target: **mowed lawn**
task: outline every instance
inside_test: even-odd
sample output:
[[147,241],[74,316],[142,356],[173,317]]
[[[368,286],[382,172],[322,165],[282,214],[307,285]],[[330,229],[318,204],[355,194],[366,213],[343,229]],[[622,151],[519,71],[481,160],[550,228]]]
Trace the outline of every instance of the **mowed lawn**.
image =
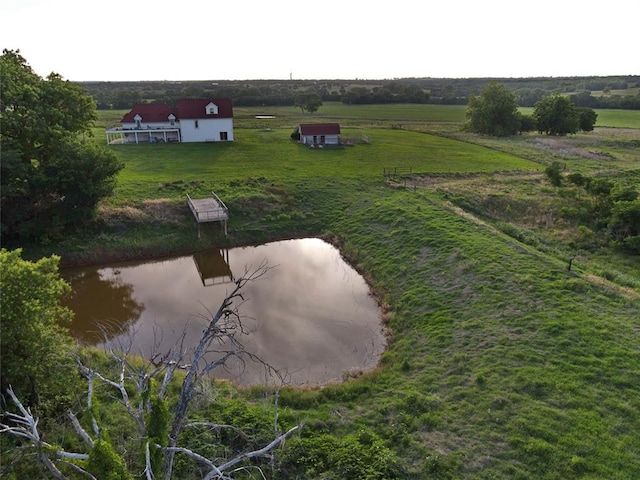
[[[540,165],[517,157],[484,147],[436,136],[408,131],[388,129],[343,129],[342,137],[355,141],[354,147],[311,149],[291,141],[289,129],[264,130],[237,129],[235,143],[165,144],[122,145],[111,147],[127,165],[118,177],[119,193],[134,187],[142,194],[154,197],[157,182],[194,181],[204,180],[213,187],[217,181],[229,181],[263,177],[276,181],[293,181],[309,178],[358,178],[363,181],[382,180],[384,169],[395,168],[417,172],[442,173],[466,173],[521,170],[528,171],[543,169]],[[364,135],[371,143],[361,143]]]

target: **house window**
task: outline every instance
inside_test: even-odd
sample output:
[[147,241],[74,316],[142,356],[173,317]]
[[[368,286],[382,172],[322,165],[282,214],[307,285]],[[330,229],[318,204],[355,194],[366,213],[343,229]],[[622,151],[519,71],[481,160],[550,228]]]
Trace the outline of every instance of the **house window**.
[[195,120],[195,128],[197,129],[199,128],[199,124],[198,120]]
[[321,135],[320,139],[320,143],[323,144],[325,144],[325,135]]
[[175,120],[176,119],[172,118],[170,120],[170,125],[173,126],[175,125]]
[[141,121],[136,119],[135,122],[136,128],[139,129],[141,128]]
[[220,134],[220,140],[223,141],[227,141],[228,139],[228,132],[224,131],[221,131]]

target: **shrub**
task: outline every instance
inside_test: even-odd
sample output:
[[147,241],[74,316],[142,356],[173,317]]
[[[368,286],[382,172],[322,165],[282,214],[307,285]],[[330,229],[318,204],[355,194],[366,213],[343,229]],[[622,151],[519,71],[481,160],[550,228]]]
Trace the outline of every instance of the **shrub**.
[[567,180],[571,183],[577,186],[582,186],[586,185],[589,181],[589,178],[584,176],[579,173],[575,172],[568,175],[567,176]]
[[357,433],[340,439],[335,436],[326,434],[303,438],[288,443],[287,449],[282,456],[275,476],[279,478],[321,478],[327,480],[349,479],[370,480],[382,478],[390,480],[405,478],[405,473],[399,463],[397,456],[385,446],[383,442],[375,433],[368,429],[362,429]]
[[132,480],[133,478],[128,472],[124,460],[115,451],[110,443],[103,440],[98,440],[89,455],[87,462],[87,471],[93,475],[96,479],[113,480]]
[[562,185],[563,177],[562,172],[563,168],[561,162],[555,161],[545,169],[545,173],[547,177],[552,185],[558,187]]

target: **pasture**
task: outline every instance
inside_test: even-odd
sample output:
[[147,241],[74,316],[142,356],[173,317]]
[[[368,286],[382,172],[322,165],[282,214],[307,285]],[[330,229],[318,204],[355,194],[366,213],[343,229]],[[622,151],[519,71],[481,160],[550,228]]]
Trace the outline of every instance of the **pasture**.
[[[351,178],[366,182],[381,181],[384,168],[395,167],[416,172],[453,173],[488,172],[506,170],[540,170],[540,165],[500,152],[483,147],[423,133],[389,129],[343,128],[341,137],[354,140],[355,146],[340,148],[310,149],[290,140],[291,129],[236,129],[236,142],[223,144],[183,144],[119,145],[112,148],[127,165],[119,179],[118,201],[121,193],[133,185],[145,198],[159,195],[155,190],[158,182],[202,180],[201,192],[186,192],[196,194],[217,188],[224,182],[241,180],[251,177],[265,177],[277,182],[292,182],[312,178]],[[122,196],[122,201],[128,202],[133,198],[127,194]],[[363,135],[369,139],[369,144],[362,142]]]
[[[602,121],[609,127],[559,140],[533,134],[497,140],[460,133],[464,108],[429,106],[350,106],[324,105],[316,115],[301,115],[290,108],[236,109],[237,142],[228,144],[110,146],[127,165],[120,175],[116,195],[101,207],[101,223],[96,230],[54,246],[64,259],[78,263],[119,258],[163,255],[219,245],[239,245],[289,237],[320,236],[339,246],[344,257],[366,278],[385,312],[384,322],[391,332],[389,347],[373,372],[345,372],[345,383],[314,389],[282,389],[280,420],[287,425],[302,421],[306,425],[299,439],[290,440],[276,468],[281,478],[345,478],[347,438],[361,451],[385,451],[375,460],[388,462],[385,478],[466,478],[519,479],[640,478],[640,365],[638,329],[640,314],[640,259],[603,248],[590,250],[578,242],[579,226],[566,223],[558,214],[572,194],[550,187],[543,169],[555,159],[565,162],[569,170],[600,174],[622,181],[639,178],[637,144],[640,112],[603,112]],[[289,132],[303,117],[305,121],[339,121],[356,145],[338,149],[309,149],[291,142]],[[230,208],[229,238],[213,225],[197,240],[184,195],[205,195],[214,189]],[[263,405],[268,394],[258,388],[231,394],[253,405]],[[388,182],[381,176],[384,167],[410,168],[414,174]],[[257,114],[276,114],[276,119],[258,120]],[[370,137],[370,143],[360,142],[362,133]],[[574,258],[573,269],[567,270],[568,258]]]

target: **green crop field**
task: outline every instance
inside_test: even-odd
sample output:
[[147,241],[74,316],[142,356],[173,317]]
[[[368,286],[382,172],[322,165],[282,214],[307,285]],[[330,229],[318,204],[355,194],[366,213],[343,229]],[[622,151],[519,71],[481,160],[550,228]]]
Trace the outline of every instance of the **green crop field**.
[[[280,393],[280,421],[285,427],[304,422],[301,435],[288,441],[273,468],[273,478],[341,479],[345,478],[442,479],[640,479],[640,258],[602,242],[573,210],[585,197],[575,186],[551,187],[543,170],[554,161],[562,162],[565,174],[574,172],[607,178],[626,186],[640,186],[640,112],[600,111],[596,131],[560,139],[533,134],[497,139],[460,132],[465,108],[427,105],[351,106],[331,103],[312,116],[290,108],[236,108],[236,143],[122,145],[109,147],[125,162],[115,196],[101,205],[98,225],[80,237],[71,237],[38,253],[60,253],[66,264],[166,255],[216,246],[242,245],[292,237],[319,236],[337,245],[346,259],[366,278],[384,310],[384,322],[390,333],[388,348],[374,371],[346,375],[344,383],[308,389],[283,388]],[[241,390],[219,384],[220,394],[193,414],[220,423],[261,422],[273,429],[268,392],[260,388]],[[290,141],[289,134],[297,122],[339,121],[353,147],[310,149]],[[229,237],[209,223],[198,240],[185,197],[207,195],[214,189],[230,209]],[[123,112],[101,112],[95,141],[104,141],[104,126],[117,120]],[[388,179],[382,176],[388,167],[401,173]],[[112,437],[127,433],[114,424]],[[256,119],[261,114],[277,118]]]

